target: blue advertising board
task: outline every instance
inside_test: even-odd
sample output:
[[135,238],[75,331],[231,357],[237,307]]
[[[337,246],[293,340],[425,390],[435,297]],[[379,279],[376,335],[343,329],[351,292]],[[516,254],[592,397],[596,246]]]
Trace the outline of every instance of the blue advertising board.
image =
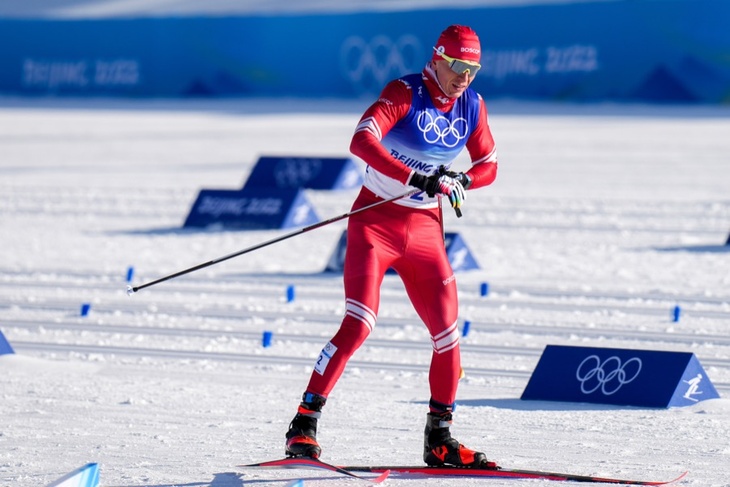
[[352,189],[359,187],[362,183],[362,177],[359,169],[351,158],[337,157],[282,157],[264,156],[259,158],[243,188],[302,188],[320,190]]
[[2,332],[2,330],[0,330],[0,355],[7,354],[12,354],[15,352],[14,351],[10,344],[5,337]]
[[76,469],[53,482],[47,485],[47,487],[98,487],[100,480],[100,471],[98,463],[89,463]]
[[457,272],[480,269],[480,267],[461,234],[452,232],[446,232],[444,236],[446,249],[448,258],[453,270]]
[[242,190],[226,190],[204,189],[200,191],[184,223],[184,228],[214,228],[238,230],[250,230],[281,229],[311,225],[319,221],[314,209],[301,190],[264,188],[260,189],[251,189]]
[[591,403],[658,408],[685,406],[701,401],[720,397],[694,353],[547,345],[522,395],[522,400],[538,400]]
[[0,93],[145,96],[283,96],[373,99],[388,80],[422,69],[440,32],[450,23],[470,24],[481,36],[483,66],[472,86],[486,98],[502,96],[557,100],[637,100],[716,103],[730,103],[730,2],[723,0],[616,0],[608,2],[578,2],[403,11],[224,17],[116,18],[80,20],[0,19],[0,79]]

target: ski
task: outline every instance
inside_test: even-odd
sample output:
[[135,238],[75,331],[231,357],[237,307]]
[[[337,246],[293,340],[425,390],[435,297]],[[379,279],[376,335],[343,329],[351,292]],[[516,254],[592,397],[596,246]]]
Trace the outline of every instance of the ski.
[[[398,465],[384,466],[336,466],[317,460],[305,457],[296,457],[245,465],[238,465],[238,467],[249,468],[265,467],[270,468],[311,468],[324,469],[344,475],[373,483],[381,483],[393,473],[400,476],[453,477],[508,478],[515,479],[534,479],[575,482],[646,486],[654,486],[669,485],[682,479],[687,473],[686,471],[676,478],[668,481],[653,481],[633,480],[574,474],[559,473],[546,471],[517,469],[491,468],[482,469],[450,466],[435,467],[423,466],[402,466]],[[376,477],[368,477],[359,474],[364,473],[380,474]]]
[[675,479],[667,481],[650,481],[632,480],[583,475],[531,470],[496,468],[488,469],[481,469],[451,466],[434,467],[422,466],[343,466],[342,469],[351,472],[368,472],[377,473],[386,471],[392,474],[411,475],[466,477],[506,478],[519,479],[534,479],[575,482],[654,486],[666,485],[676,482],[684,477],[688,472],[683,473]]
[[387,479],[390,473],[389,469],[385,469],[378,472],[371,472],[380,474],[374,477],[365,476],[354,473],[344,468],[329,464],[320,460],[307,457],[290,457],[277,460],[245,465],[238,465],[238,467],[247,468],[299,468],[322,469],[334,472],[350,477],[376,484],[381,483]]

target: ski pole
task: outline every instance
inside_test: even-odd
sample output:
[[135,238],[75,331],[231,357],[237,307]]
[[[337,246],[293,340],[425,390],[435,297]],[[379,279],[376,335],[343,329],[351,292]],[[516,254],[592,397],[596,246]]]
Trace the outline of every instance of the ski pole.
[[230,259],[271,245],[344,219],[354,215],[402,198],[410,196],[422,190],[414,189],[403,194],[376,202],[369,205],[302,228],[292,232],[221,257],[209,261],[152,281],[135,287],[127,285],[127,294],[130,296],[140,290],[168,280],[211,266]]

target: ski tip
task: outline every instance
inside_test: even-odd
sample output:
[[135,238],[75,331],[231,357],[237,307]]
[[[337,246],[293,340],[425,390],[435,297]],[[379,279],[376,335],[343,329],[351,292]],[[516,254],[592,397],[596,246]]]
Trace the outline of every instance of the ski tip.
[[[683,479],[688,473],[688,471],[685,471],[675,478],[671,480],[667,481],[625,481],[624,483],[632,485],[657,486],[671,485]],[[597,478],[597,482],[598,481],[603,479]]]
[[372,482],[378,484],[384,482],[389,476],[391,472],[391,470],[386,470],[377,477],[373,479],[368,479]]
[[688,470],[682,473],[676,478],[667,482],[659,483],[654,485],[669,485],[679,481],[688,475],[689,471]]

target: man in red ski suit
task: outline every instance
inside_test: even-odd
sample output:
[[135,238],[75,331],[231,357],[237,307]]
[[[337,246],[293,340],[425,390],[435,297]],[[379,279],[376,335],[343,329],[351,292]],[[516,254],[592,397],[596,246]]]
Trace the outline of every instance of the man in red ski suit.
[[[492,184],[496,176],[497,160],[494,141],[489,127],[486,106],[481,96],[469,87],[479,69],[481,49],[477,34],[469,27],[452,25],[441,33],[431,59],[422,72],[405,76],[387,83],[377,101],[366,110],[355,130],[349,150],[367,163],[363,187],[353,205],[353,210],[406,193],[414,188],[422,190],[412,195],[351,216],[348,223],[344,278],[346,313],[338,332],[324,348],[317,361],[297,413],[286,435],[286,453],[290,456],[320,457],[321,449],[316,440],[316,425],[326,399],[340,377],[350,357],[362,344],[375,326],[379,307],[380,287],[387,269],[392,267],[402,279],[409,298],[431,334],[433,349],[429,378],[431,395],[424,441],[424,460],[428,465],[495,466],[484,454],[467,448],[451,437],[449,430],[461,367],[458,328],[458,299],[455,278],[444,247],[440,198],[446,197],[453,208],[459,209],[466,197],[466,191]],[[449,171],[451,164],[465,146],[471,156],[471,168],[465,172]]]

